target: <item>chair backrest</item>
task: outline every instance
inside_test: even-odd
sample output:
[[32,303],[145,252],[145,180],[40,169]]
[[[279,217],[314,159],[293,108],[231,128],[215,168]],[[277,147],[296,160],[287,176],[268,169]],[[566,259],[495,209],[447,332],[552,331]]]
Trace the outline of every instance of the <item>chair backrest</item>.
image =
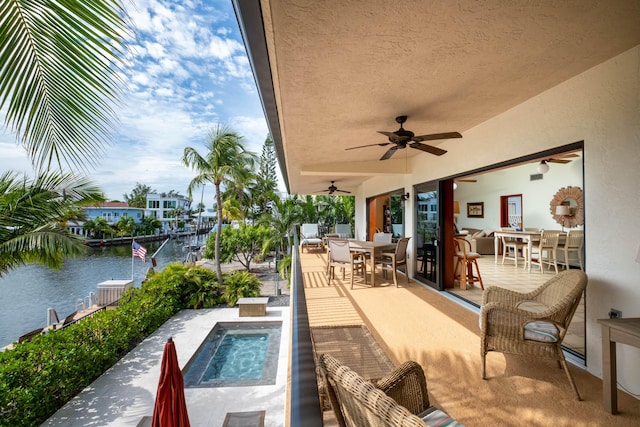
[[467,252],[471,252],[472,248],[471,244],[468,240],[461,238],[454,238],[455,249],[456,251],[456,256],[464,258],[466,258],[467,254]]
[[540,303],[548,308],[542,313],[547,313],[552,320],[562,327],[562,336],[566,332],[566,328],[569,324],[578,305],[585,289],[587,285],[587,275],[582,271],[573,269],[563,271],[557,274],[531,293],[531,299]]
[[328,354],[322,354],[319,358],[319,365],[327,380],[327,391],[336,415],[338,426],[364,426],[385,427],[389,426],[412,427],[424,427],[425,423],[421,419],[399,404],[393,399],[345,365],[341,364],[338,360]]
[[582,249],[584,242],[584,230],[570,230],[566,237],[565,244],[565,248]]
[[349,241],[345,239],[336,238],[328,239],[330,261],[333,262],[348,263],[351,261],[350,254]]
[[351,237],[352,235],[351,224],[336,224],[335,227],[335,233],[340,235],[340,237],[347,238]]
[[373,241],[376,242],[392,243],[392,233],[375,233],[373,237]]
[[318,236],[318,224],[305,223],[307,224],[301,224],[301,233],[304,238],[317,238]]
[[405,261],[406,257],[406,252],[408,244],[410,237],[404,237],[406,238],[401,238],[397,243],[395,253],[396,263],[403,262]]
[[[503,243],[504,244],[508,242],[511,242],[516,241],[518,240],[512,237],[502,237],[501,239]],[[509,232],[514,232],[517,230],[513,227],[500,227],[500,231]]]
[[557,248],[559,240],[559,237],[561,232],[557,230],[544,230],[541,234],[540,240],[539,244],[540,248]]

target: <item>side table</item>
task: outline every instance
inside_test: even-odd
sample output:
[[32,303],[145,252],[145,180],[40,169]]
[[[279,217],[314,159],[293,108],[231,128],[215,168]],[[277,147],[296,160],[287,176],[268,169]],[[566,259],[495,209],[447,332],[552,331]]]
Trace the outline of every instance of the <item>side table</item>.
[[602,341],[603,397],[604,409],[611,414],[617,414],[617,377],[616,354],[616,343],[621,343],[634,346],[640,348],[640,318],[617,318],[615,319],[597,319],[602,328]]

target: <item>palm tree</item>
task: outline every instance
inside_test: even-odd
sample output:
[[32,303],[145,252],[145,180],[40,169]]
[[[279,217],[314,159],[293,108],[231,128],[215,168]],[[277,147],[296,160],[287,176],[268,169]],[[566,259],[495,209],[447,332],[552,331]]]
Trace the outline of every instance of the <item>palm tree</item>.
[[26,150],[40,176],[33,181],[10,171],[0,176],[0,274],[26,262],[35,261],[51,267],[59,267],[65,254],[71,255],[79,253],[83,246],[66,235],[60,224],[54,225],[54,221],[65,221],[70,203],[87,199],[98,200],[99,190],[86,179],[63,173],[47,173],[50,167],[85,170],[86,166],[95,164],[100,157],[115,117],[112,106],[121,92],[121,81],[118,76],[124,62],[123,40],[129,38],[125,18],[126,14],[119,0],[96,0],[89,2],[53,2],[49,0],[2,0],[0,6],[0,108],[5,127],[15,133],[18,141]]
[[296,195],[290,196],[283,200],[276,194],[272,192],[270,195],[271,202],[270,203],[271,209],[261,217],[260,223],[267,225],[271,228],[273,234],[271,240],[267,243],[271,247],[276,246],[282,251],[288,253],[292,243],[295,224],[300,222],[302,216],[298,196]]
[[182,160],[185,165],[197,171],[198,175],[192,179],[187,190],[190,198],[194,189],[208,182],[213,183],[215,190],[217,217],[217,229],[214,249],[218,281],[221,285],[223,281],[220,258],[220,241],[222,222],[222,210],[223,206],[222,199],[221,185],[242,176],[248,169],[253,167],[255,157],[253,153],[246,151],[242,145],[242,137],[229,127],[221,124],[209,131],[205,145],[208,152],[203,156],[191,147],[185,147]]
[[98,188],[85,178],[79,178],[71,174],[50,173],[31,180],[14,172],[5,172],[0,178],[0,255],[0,276],[18,266],[31,262],[37,262],[51,268],[60,268],[65,256],[82,254],[86,248],[78,237],[70,234],[60,224],[60,219],[65,217],[80,204],[100,202],[104,200]]

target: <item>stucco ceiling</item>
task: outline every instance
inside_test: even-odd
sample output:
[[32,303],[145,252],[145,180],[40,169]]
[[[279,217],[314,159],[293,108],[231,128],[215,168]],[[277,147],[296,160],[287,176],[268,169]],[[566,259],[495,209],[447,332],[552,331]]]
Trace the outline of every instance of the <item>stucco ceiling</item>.
[[261,0],[263,32],[259,30],[268,49],[268,58],[261,58],[246,33],[255,29],[259,22],[238,14],[256,76],[268,69],[273,89],[273,102],[262,92],[266,111],[276,111],[270,122],[291,193],[317,194],[334,180],[340,189],[351,190],[374,174],[404,171],[405,156],[425,156],[426,161],[452,161],[446,156],[438,157],[410,148],[400,151],[390,160],[378,160],[389,147],[376,146],[345,151],[349,147],[387,142],[387,138],[376,131],[397,131],[396,115],[409,115],[405,127],[418,135],[454,131],[461,132],[464,138],[436,141],[432,144],[445,149],[452,144],[466,144],[465,131],[604,61],[640,44],[640,0],[595,1],[591,0],[507,1],[501,0],[443,1],[325,0],[321,1]]

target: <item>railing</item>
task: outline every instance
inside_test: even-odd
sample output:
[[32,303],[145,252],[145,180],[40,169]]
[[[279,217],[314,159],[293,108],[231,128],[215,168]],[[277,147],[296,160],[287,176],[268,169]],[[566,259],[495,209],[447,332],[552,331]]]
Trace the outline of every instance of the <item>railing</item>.
[[299,250],[298,232],[294,236],[294,244],[292,248],[292,271],[291,275],[292,281],[291,287],[292,291],[291,312],[292,331],[291,340],[291,361],[290,368],[291,376],[289,425],[293,427],[302,426],[306,427],[323,426],[323,419],[319,398],[314,356],[312,345],[302,272]]

